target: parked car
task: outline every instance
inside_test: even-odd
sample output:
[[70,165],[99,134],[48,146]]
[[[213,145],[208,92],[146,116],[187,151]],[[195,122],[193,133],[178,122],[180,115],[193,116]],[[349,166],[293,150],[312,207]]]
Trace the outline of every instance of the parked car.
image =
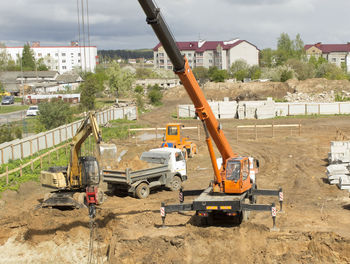
[[35,106],[30,106],[26,113],[27,116],[37,116],[39,112],[39,109],[37,105],[33,105]]
[[7,105],[11,104],[14,104],[14,96],[3,96],[2,99],[1,104],[4,105],[9,104]]

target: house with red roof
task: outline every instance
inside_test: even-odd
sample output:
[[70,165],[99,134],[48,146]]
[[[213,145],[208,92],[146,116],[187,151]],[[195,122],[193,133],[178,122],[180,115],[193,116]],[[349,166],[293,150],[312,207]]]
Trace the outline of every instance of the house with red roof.
[[343,62],[347,67],[348,71],[350,71],[350,43],[344,44],[322,44],[320,41],[319,43],[313,44],[309,44],[304,46],[308,59],[312,56],[314,56],[317,60],[320,56],[321,57],[325,58],[327,61],[336,64],[340,68]]
[[[229,41],[205,41],[205,40],[181,42],[177,42],[177,45],[183,55],[185,55],[188,60],[189,64],[192,68],[201,66],[207,68],[214,66],[218,67],[220,69],[229,69],[233,62],[240,59],[244,60],[250,65],[259,65],[259,54],[260,50],[254,45],[245,40],[234,39]],[[160,42],[153,50],[154,54],[154,68],[173,69],[172,64]]]

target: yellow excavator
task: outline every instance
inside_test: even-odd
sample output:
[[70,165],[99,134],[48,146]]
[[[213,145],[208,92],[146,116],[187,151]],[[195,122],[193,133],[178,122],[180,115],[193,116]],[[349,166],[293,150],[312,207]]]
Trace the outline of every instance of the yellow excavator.
[[[98,187],[101,180],[99,163],[101,159],[101,147],[103,150],[103,146],[101,132],[97,123],[95,115],[93,112],[89,112],[88,116],[83,120],[71,142],[70,161],[67,167],[52,167],[45,171],[41,171],[41,185],[47,187],[56,189],[50,193],[46,194],[41,207],[65,207],[82,208],[90,204],[92,198],[95,204],[99,204],[103,202],[103,191],[98,189]],[[92,134],[96,142],[96,153],[97,158],[93,156],[80,156],[80,152],[82,144],[90,135]]]

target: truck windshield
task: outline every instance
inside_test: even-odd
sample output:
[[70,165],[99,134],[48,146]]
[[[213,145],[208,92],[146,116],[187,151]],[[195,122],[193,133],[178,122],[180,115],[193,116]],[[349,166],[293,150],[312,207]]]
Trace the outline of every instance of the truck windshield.
[[177,135],[178,134],[177,129],[177,127],[173,126],[169,126],[168,129],[168,135]]
[[240,173],[241,165],[239,161],[228,161],[226,171],[226,179],[229,180],[237,182],[238,181],[240,177]]

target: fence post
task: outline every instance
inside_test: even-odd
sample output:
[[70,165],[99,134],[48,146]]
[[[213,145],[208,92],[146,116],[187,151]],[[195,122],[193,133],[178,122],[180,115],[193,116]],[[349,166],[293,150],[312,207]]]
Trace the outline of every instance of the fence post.
[[8,167],[7,165],[6,167],[6,184],[8,185],[9,180]]
[[37,139],[37,152],[41,151],[40,150],[40,145],[39,144],[40,140],[39,142],[39,137],[35,138]]
[[32,140],[30,140],[30,156],[34,155],[33,154],[33,147]]
[[55,146],[55,134],[53,130],[52,133],[53,146]]
[[23,159],[23,142],[21,142],[20,145],[21,159]]
[[14,147],[15,146],[11,145],[12,159],[13,161],[14,159]]
[[45,149],[49,148],[48,147],[47,140],[47,134],[45,134]]
[[63,142],[62,141],[62,136],[61,127],[59,130],[59,143]]
[[33,172],[34,171],[34,167],[33,160],[31,160],[31,171]]
[[1,164],[4,164],[4,153],[2,148],[1,151]]

